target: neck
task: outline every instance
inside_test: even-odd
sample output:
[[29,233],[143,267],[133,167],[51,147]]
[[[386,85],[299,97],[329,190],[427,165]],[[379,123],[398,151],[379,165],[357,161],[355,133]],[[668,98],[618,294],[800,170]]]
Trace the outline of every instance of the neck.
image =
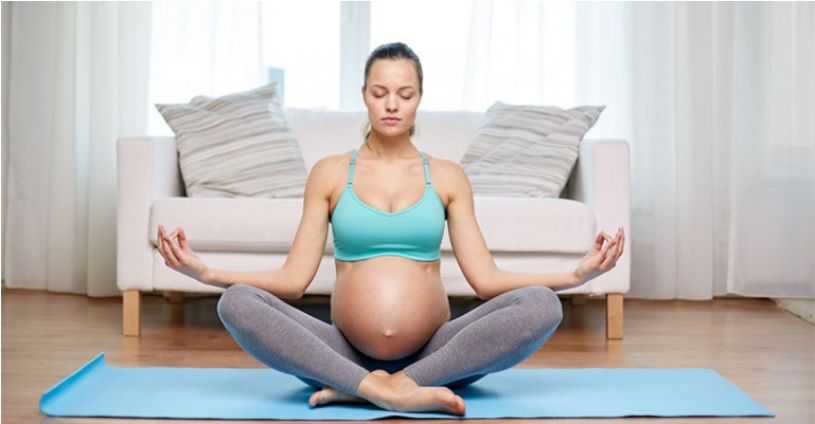
[[417,149],[412,143],[408,135],[406,134],[395,137],[384,137],[376,132],[372,132],[364,143],[364,147],[371,153],[373,157],[388,159],[413,158],[417,155]]

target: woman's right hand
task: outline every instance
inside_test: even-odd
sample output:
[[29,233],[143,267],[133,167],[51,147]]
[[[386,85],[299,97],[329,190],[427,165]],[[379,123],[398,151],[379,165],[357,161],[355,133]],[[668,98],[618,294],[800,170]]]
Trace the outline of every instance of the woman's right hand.
[[206,283],[209,268],[203,263],[188,245],[186,236],[182,228],[178,228],[172,233],[168,235],[162,225],[159,225],[157,238],[158,250],[164,259],[166,266],[201,282]]

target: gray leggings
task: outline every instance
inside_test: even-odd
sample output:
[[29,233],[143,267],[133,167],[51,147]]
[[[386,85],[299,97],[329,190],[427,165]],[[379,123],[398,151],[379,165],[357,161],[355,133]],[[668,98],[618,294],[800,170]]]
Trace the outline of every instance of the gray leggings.
[[491,299],[464,315],[442,325],[422,349],[406,358],[394,361],[382,361],[366,356],[351,345],[337,328],[297,309],[265,291],[245,285],[233,285],[223,294],[218,304],[218,313],[225,326],[242,348],[254,358],[273,369],[296,376],[317,389],[329,386],[354,395],[363,379],[371,370],[382,369],[391,373],[402,370],[421,386],[446,386],[454,388],[466,386],[487,374],[507,369],[521,362],[537,350],[552,335],[562,319],[562,308],[557,295],[549,288],[534,286],[511,291]]

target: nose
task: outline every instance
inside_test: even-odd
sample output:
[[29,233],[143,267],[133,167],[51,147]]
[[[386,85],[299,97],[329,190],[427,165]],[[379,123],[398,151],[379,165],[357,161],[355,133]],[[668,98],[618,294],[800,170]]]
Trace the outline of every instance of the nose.
[[396,112],[398,110],[397,103],[395,96],[387,96],[387,100],[385,105],[386,111],[392,113],[392,112]]

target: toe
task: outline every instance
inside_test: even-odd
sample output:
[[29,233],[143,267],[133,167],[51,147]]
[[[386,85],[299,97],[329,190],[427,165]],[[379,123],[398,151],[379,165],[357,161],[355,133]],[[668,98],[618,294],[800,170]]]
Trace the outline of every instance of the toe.
[[322,390],[316,392],[311,395],[308,402],[310,406],[314,407],[319,405],[321,400]]

